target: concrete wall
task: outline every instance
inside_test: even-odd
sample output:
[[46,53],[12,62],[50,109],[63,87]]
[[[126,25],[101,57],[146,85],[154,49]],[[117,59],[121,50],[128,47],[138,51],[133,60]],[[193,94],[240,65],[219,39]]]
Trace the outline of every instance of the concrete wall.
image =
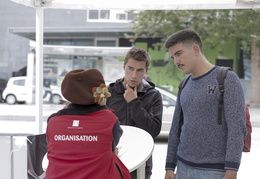
[[9,33],[9,28],[22,26],[25,27],[30,27],[35,26],[35,13],[34,9],[24,6],[20,5],[9,0],[0,0],[0,39],[1,37],[0,44],[0,78],[8,79],[12,76],[12,72],[19,70],[27,65],[27,54],[29,50],[29,40],[25,38]]

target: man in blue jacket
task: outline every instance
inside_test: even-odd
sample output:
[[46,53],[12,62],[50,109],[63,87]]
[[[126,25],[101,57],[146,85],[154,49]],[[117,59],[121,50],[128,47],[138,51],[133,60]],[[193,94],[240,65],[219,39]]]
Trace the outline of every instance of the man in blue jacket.
[[[150,58],[147,52],[141,48],[133,47],[126,54],[123,67],[125,74],[123,78],[116,80],[116,82],[110,84],[108,88],[111,95],[107,102],[107,106],[115,111],[116,116],[118,117],[121,125],[125,125],[134,126],[142,129],[146,131],[154,138],[160,133],[161,127],[162,116],[163,108],[161,95],[159,91],[155,89],[155,85],[151,82],[144,80],[147,73],[150,61]],[[145,178],[148,179],[151,177],[152,172],[152,156],[146,163],[146,171]],[[132,179],[136,179],[136,171],[131,173]]]

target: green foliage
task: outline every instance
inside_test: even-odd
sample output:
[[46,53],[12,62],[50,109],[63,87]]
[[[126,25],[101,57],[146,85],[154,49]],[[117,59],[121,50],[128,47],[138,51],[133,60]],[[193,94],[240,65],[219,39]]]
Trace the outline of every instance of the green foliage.
[[253,10],[243,10],[237,11],[239,10],[233,11],[233,15],[234,19],[233,24],[232,24],[235,29],[236,27],[235,36],[240,38],[241,40],[241,44],[243,49],[247,49],[251,45],[253,41],[260,47],[260,9],[257,9]]
[[[259,64],[259,55],[256,55],[260,49],[260,9],[236,9],[234,10],[187,10],[147,11],[133,12],[136,17],[131,28],[134,33],[133,41],[138,37],[161,37],[163,41],[159,44],[156,44],[162,46],[165,39],[173,33],[182,29],[193,29],[199,33],[203,41],[203,50],[208,60],[214,64],[214,60],[218,57],[223,55],[227,58],[233,59],[234,63],[233,66],[234,66],[233,70],[237,70],[239,55],[240,55],[239,48],[243,49],[244,55],[250,55],[251,51],[252,75],[252,87],[254,84],[254,88],[251,89],[252,95],[251,99],[254,104],[260,104],[259,93],[259,73],[260,69]],[[177,70],[172,61],[163,67],[151,67],[150,75],[157,85],[172,85],[174,88],[174,92],[176,92],[178,83],[183,75],[180,70]],[[161,48],[161,50],[167,50],[162,48]]]
[[231,39],[237,38],[241,40],[241,48],[248,49],[254,40],[260,47],[260,10],[258,9],[253,10],[249,9],[244,10],[174,10],[170,11],[158,10],[152,10],[136,12],[132,11],[132,12],[136,17],[133,22],[131,29],[135,34],[135,38],[140,37],[162,37],[162,43],[170,35],[175,32],[182,29],[188,28],[193,29],[199,33],[205,43],[208,44],[207,48],[215,48],[227,43]]

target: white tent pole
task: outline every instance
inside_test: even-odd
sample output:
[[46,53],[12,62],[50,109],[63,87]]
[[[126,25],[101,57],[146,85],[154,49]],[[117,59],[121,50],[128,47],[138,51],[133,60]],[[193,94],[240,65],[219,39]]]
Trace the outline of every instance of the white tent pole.
[[43,101],[43,19],[43,8],[41,7],[37,7],[35,8],[36,10],[36,80],[35,78],[36,84],[36,91],[35,95],[36,113],[36,134],[38,134],[42,133],[43,127],[43,118],[42,120],[43,115],[43,111],[42,107]]

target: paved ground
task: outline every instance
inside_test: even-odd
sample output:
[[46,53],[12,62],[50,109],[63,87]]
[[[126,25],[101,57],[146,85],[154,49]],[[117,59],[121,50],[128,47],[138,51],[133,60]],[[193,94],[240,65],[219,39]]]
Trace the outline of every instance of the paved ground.
[[[35,106],[31,105],[7,105],[0,102],[0,133],[35,133],[37,127],[34,121],[35,119],[34,115],[36,110]],[[260,108],[250,108],[251,120],[253,126],[252,141],[252,149],[250,153],[243,153],[241,166],[238,175],[238,179],[259,179],[260,177],[259,169],[260,153]],[[152,179],[163,179],[165,174],[164,169],[166,155],[167,145],[167,140],[156,140],[153,155],[153,161],[154,165]],[[14,157],[19,159],[14,164],[15,172],[14,179],[26,179],[26,174],[23,178],[21,173],[25,173],[27,167],[20,161],[26,161],[26,158],[24,154],[26,154],[25,140],[20,140],[18,139],[14,141]],[[0,136],[0,157],[1,159],[0,164],[0,168],[1,178],[6,179],[10,179],[10,156],[8,147],[3,147],[2,143],[9,144],[10,143],[8,139],[2,139]],[[45,104],[43,107],[43,131],[46,127],[46,120],[49,115],[55,112],[63,107],[62,105],[52,105]]]

